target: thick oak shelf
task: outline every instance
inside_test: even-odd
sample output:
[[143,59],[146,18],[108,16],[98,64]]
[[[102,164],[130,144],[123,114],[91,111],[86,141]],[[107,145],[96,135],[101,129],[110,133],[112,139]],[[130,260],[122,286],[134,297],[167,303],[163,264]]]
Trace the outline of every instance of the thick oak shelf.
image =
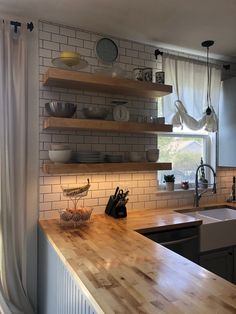
[[44,129],[53,130],[53,129],[74,130],[87,130],[106,131],[128,133],[144,133],[155,134],[161,132],[172,132],[172,125],[158,124],[147,123],[125,122],[121,122],[101,120],[84,119],[80,119],[60,118],[51,117],[44,120],[44,126],[43,124]]
[[75,89],[80,89],[107,93],[118,94],[141,97],[147,97],[152,98],[161,97],[172,93],[172,86],[168,85],[149,82],[142,82],[134,80],[128,79],[107,77],[107,76],[99,74],[72,71],[55,68],[49,68],[44,76],[44,85],[49,86],[66,88]]
[[50,174],[62,174],[81,173],[104,172],[115,172],[138,171],[146,171],[169,170],[173,169],[171,163],[166,163],[144,162],[130,162],[128,163],[87,163],[89,164],[84,163],[62,164],[47,163],[43,164],[43,172]]

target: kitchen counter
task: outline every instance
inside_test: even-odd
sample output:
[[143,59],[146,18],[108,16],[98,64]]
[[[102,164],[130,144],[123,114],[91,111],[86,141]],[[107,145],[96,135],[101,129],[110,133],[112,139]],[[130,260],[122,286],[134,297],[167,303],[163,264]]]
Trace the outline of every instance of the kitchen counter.
[[149,228],[156,230],[202,224],[200,220],[177,213],[172,210],[164,210],[147,210],[129,213],[127,219],[116,220],[105,215],[94,215],[90,223],[77,229],[61,228],[58,220],[47,220],[39,222],[41,228],[63,262],[78,282],[82,283],[86,290],[97,306],[99,312],[110,314],[115,313],[198,313],[236,313],[236,287],[232,284],[162,246],[148,239],[133,230],[145,230]]

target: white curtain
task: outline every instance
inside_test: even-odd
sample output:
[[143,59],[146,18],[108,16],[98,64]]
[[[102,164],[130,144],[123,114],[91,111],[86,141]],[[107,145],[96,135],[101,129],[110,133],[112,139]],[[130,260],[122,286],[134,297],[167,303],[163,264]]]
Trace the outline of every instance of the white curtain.
[[27,182],[27,34],[26,25],[22,24],[17,33],[14,32],[9,22],[0,21],[0,179],[0,277],[0,307],[3,313],[18,313],[31,314],[33,311],[27,296],[26,277],[27,272],[26,267],[26,262],[27,252],[26,248],[27,234],[26,190]]
[[211,74],[211,95],[212,113],[209,117],[205,114],[207,107],[207,71],[206,64],[199,61],[175,56],[167,55],[163,57],[163,68],[165,72],[166,84],[169,84],[173,86],[173,93],[165,97],[163,103],[163,110],[167,123],[172,123],[176,126],[179,126],[183,123],[193,130],[197,130],[205,126],[208,131],[217,131],[217,120],[216,113],[218,113],[218,107],[220,91],[221,77],[221,71],[219,66],[210,64]]

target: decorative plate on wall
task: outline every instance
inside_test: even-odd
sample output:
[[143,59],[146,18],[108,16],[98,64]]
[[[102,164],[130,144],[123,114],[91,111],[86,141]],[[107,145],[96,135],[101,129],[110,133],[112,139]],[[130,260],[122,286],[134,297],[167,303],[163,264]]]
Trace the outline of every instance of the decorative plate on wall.
[[98,41],[96,45],[96,53],[99,59],[104,62],[108,63],[112,63],[113,62],[117,59],[118,55],[118,48],[114,41],[108,38],[103,38],[99,40]]

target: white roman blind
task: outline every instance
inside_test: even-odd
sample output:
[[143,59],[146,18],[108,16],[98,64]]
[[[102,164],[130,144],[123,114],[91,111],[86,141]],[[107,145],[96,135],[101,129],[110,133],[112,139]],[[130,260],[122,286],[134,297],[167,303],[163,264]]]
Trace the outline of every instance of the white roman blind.
[[163,57],[163,67],[165,72],[166,84],[169,84],[173,86],[173,93],[165,97],[163,103],[163,111],[167,122],[175,125],[173,126],[179,126],[185,124],[188,128],[196,131],[203,128],[204,126],[207,131],[217,131],[217,117],[220,92],[221,76],[221,71],[220,66],[213,64],[210,65],[211,93],[212,114],[208,116],[205,114],[207,106],[207,69],[205,63],[197,60],[189,59],[177,56],[167,55]]

